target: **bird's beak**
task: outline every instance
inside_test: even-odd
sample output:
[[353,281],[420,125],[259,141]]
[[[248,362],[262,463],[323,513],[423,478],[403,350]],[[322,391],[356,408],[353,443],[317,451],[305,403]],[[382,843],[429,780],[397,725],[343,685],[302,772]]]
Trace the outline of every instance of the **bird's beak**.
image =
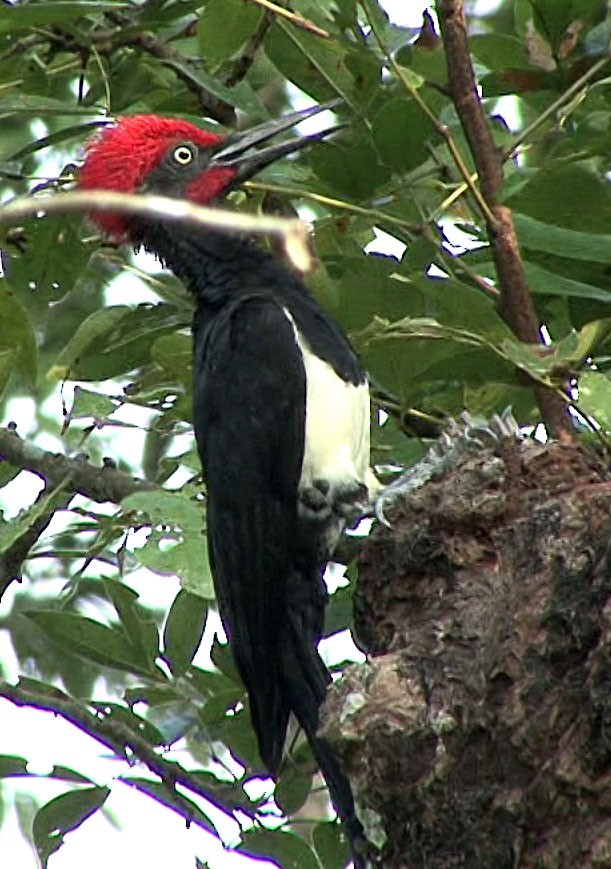
[[324,111],[335,109],[342,105],[342,100],[335,100],[300,111],[295,111],[280,119],[265,123],[249,130],[231,135],[227,139],[210,160],[209,168],[229,167],[235,170],[236,174],[231,186],[243,182],[265,167],[282,157],[300,150],[313,142],[324,138],[337,130],[341,129],[343,125],[337,124],[309,136],[295,137],[283,142],[261,147],[272,138],[292,128],[300,122]]

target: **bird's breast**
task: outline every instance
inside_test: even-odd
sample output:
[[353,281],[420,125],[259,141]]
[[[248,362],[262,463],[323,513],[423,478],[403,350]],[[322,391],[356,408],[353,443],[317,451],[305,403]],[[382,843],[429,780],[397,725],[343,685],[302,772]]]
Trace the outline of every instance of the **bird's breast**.
[[333,489],[355,482],[363,483],[369,487],[374,478],[369,466],[370,456],[370,408],[368,382],[365,378],[358,384],[348,382],[338,375],[331,363],[314,354],[307,339],[298,329],[290,313],[284,310],[293,326],[296,342],[301,352],[306,378],[305,446],[299,488],[310,487],[315,480],[327,480]]

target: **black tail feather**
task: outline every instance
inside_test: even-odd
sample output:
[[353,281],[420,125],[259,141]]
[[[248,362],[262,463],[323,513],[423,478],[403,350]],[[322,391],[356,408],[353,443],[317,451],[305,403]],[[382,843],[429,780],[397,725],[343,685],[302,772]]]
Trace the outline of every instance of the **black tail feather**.
[[[330,799],[342,823],[348,840],[355,869],[366,869],[366,860],[364,854],[366,843],[363,828],[356,815],[354,800],[350,782],[341,770],[335,754],[328,741],[318,736],[319,711],[324,700],[331,677],[316,648],[322,626],[318,624],[318,613],[315,619],[308,618],[308,608],[290,606],[286,630],[283,634],[281,669],[283,684],[283,695],[305,733],[316,761],[328,787]],[[310,591],[313,585],[310,579],[309,585]]]

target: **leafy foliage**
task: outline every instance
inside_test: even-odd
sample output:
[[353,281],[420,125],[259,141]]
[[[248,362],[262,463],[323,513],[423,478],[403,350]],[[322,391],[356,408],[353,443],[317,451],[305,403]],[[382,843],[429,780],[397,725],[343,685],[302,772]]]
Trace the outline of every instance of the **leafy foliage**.
[[[545,346],[522,344],[499,312],[497,266],[481,210],[468,188],[475,161],[448,90],[444,53],[429,20],[421,31],[393,24],[377,0],[295,0],[290,9],[327,33],[327,37],[243,0],[150,0],[144,3],[23,1],[0,10],[0,183],[3,200],[62,188],[70,183],[83,141],[112,115],[146,111],[234,124],[239,110],[250,124],[285,112],[297,88],[316,102],[341,96],[348,128],[334,139],[268,170],[234,198],[244,209],[308,207],[318,268],[308,279],[312,290],[352,337],[371,375],[377,414],[373,434],[373,459],[380,469],[411,464],[425,447],[413,435],[430,435],[443,417],[466,409],[482,416],[511,405],[521,424],[535,426],[541,421],[533,381],[572,396],[582,437],[605,440],[611,428],[610,195],[606,171],[611,138],[608,56],[611,20],[599,0],[517,0],[474,22],[471,51],[493,137],[505,160],[502,202],[513,214],[527,281],[548,338]],[[0,497],[8,512],[0,527],[0,588],[6,592],[2,629],[8,633],[22,672],[37,676],[0,691],[12,702],[57,710],[118,753],[137,756],[150,774],[125,776],[135,788],[213,832],[202,797],[244,823],[240,849],[287,867],[341,867],[347,854],[335,822],[283,825],[277,814],[307,816],[313,771],[311,759],[298,745],[287,760],[273,802],[245,787],[260,771],[244,693],[225,647],[214,644],[211,663],[195,657],[214,598],[205,549],[205,507],[190,432],[190,300],[174,278],[103,242],[81,216],[37,218],[1,229],[0,244],[4,274],[0,287],[0,400],[3,418],[43,447],[73,456],[85,451],[96,465],[108,454],[124,471],[146,477],[155,487],[102,506],[72,493],[70,478],[46,485],[40,497],[20,500],[25,475],[0,462]],[[43,867],[70,832],[103,806],[109,790],[74,771],[56,768],[53,775],[71,788],[38,809],[30,831]],[[145,607],[132,587],[145,567],[151,584],[178,575],[182,585],[168,614]],[[350,592],[341,588],[329,609],[328,634],[350,626]],[[183,737],[198,768],[189,773],[164,753]],[[2,756],[0,777],[30,778],[24,758]],[[401,256],[367,252],[379,229],[391,236]],[[26,398],[35,416],[30,432],[19,417]],[[115,700],[99,702],[101,680]],[[9,585],[21,573],[24,586]]]

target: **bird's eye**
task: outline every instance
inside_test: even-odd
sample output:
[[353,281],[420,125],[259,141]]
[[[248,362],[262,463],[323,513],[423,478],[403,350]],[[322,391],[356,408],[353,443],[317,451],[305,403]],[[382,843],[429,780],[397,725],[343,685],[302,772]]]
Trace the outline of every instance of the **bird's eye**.
[[185,144],[181,144],[176,147],[172,153],[173,160],[177,163],[182,166],[186,165],[193,161],[194,155],[192,148]]

